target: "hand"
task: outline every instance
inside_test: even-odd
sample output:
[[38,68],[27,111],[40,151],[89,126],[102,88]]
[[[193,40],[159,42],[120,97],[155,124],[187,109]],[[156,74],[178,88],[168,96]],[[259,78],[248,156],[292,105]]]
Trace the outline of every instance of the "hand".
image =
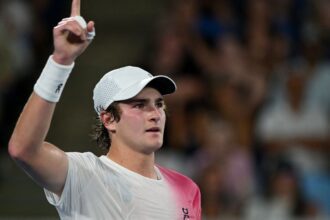
[[89,21],[86,27],[81,26],[78,21],[73,17],[80,16],[80,0],[72,0],[71,14],[69,18],[65,18],[53,29],[54,47],[53,57],[54,61],[60,64],[67,65],[72,64],[77,57],[86,49],[91,42],[87,37],[88,32],[94,31],[94,21]]

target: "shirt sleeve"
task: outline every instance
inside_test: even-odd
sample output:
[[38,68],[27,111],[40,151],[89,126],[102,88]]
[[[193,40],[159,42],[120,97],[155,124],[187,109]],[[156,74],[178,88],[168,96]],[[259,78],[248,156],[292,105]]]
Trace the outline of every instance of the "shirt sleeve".
[[196,185],[196,191],[193,202],[193,206],[195,211],[196,218],[197,220],[201,220],[202,218],[201,200],[201,194],[200,190]]
[[81,153],[71,152],[67,153],[68,159],[68,170],[66,179],[63,191],[60,197],[48,190],[44,189],[46,197],[49,203],[56,207],[64,212],[69,212],[79,205],[77,202],[79,201],[79,197],[85,186],[87,185],[93,174],[93,167],[95,164],[95,160],[96,156],[91,153]]

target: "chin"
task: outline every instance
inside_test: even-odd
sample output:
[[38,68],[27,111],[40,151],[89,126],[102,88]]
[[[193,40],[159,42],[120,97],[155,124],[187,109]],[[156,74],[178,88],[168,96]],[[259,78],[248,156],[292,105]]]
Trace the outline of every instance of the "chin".
[[149,147],[146,148],[149,153],[150,153],[154,152],[158,150],[162,147],[163,143],[164,142],[157,142],[159,143],[154,143],[147,146]]
[[161,148],[163,144],[163,142],[158,142],[154,144],[153,143],[152,147],[157,150]]

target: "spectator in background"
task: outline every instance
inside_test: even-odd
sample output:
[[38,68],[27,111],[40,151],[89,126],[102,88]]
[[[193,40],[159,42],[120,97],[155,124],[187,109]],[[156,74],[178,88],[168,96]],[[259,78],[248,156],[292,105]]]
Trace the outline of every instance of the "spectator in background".
[[322,217],[317,209],[317,206],[303,197],[301,183],[297,173],[293,167],[288,164],[279,161],[279,164],[274,166],[274,169],[269,172],[263,194],[251,198],[244,209],[243,219],[250,220],[262,219],[273,220],[286,220],[307,217],[313,219],[317,219]]
[[330,120],[330,95],[329,91],[330,79],[330,64],[329,60],[325,58],[325,49],[321,43],[322,43],[320,38],[309,38],[309,36],[303,36],[305,37],[301,45],[301,53],[299,59],[300,64],[305,67],[307,73],[306,86],[306,92],[305,99],[306,105],[312,106],[316,106],[326,112],[328,119],[328,123]]
[[255,115],[264,98],[264,95],[266,87],[264,75],[257,71],[257,67],[250,62],[244,46],[236,39],[229,36],[228,38],[220,39],[219,42],[219,50],[218,59],[222,62],[218,62],[218,74],[214,75],[209,81],[211,93],[212,105],[219,115],[230,122],[236,131],[238,141],[242,146],[251,147],[252,143],[254,122]]
[[203,127],[198,127],[199,133],[204,133],[203,138],[200,146],[190,161],[195,172],[194,176],[200,184],[204,200],[203,207],[203,211],[205,219],[218,219],[215,217],[223,217],[239,218],[242,214],[241,212],[247,200],[254,191],[254,169],[251,151],[245,146],[239,145],[236,132],[230,122],[220,119],[215,115],[205,111],[205,122]]
[[214,163],[205,168],[201,173],[198,184],[199,184],[202,193],[202,203],[203,215],[202,220],[216,220],[222,218],[227,218],[226,209],[227,208],[226,203],[230,196],[226,191],[224,184],[224,175],[221,168],[218,163]]
[[[288,158],[297,169],[299,175],[301,175],[302,180],[308,180],[316,174],[325,174],[328,164],[326,151],[329,141],[329,122],[325,111],[317,105],[310,105],[306,102],[308,75],[305,70],[309,70],[301,64],[297,65],[293,65],[286,80],[285,89],[282,94],[285,95],[281,102],[277,102],[273,105],[263,110],[257,124],[257,130],[258,136],[262,141],[264,148],[266,166],[272,166],[271,163],[276,163],[280,158],[284,157]],[[322,193],[329,193],[328,190]],[[306,187],[304,190],[309,191]]]

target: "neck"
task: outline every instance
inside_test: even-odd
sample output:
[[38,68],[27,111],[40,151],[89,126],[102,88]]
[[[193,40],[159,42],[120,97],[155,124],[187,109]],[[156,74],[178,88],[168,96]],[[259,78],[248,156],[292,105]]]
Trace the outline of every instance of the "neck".
[[146,177],[154,179],[157,179],[157,174],[154,167],[154,153],[150,154],[147,155],[142,153],[136,152],[130,149],[126,149],[122,146],[111,146],[108,153],[107,152],[107,157],[118,164],[134,172]]

